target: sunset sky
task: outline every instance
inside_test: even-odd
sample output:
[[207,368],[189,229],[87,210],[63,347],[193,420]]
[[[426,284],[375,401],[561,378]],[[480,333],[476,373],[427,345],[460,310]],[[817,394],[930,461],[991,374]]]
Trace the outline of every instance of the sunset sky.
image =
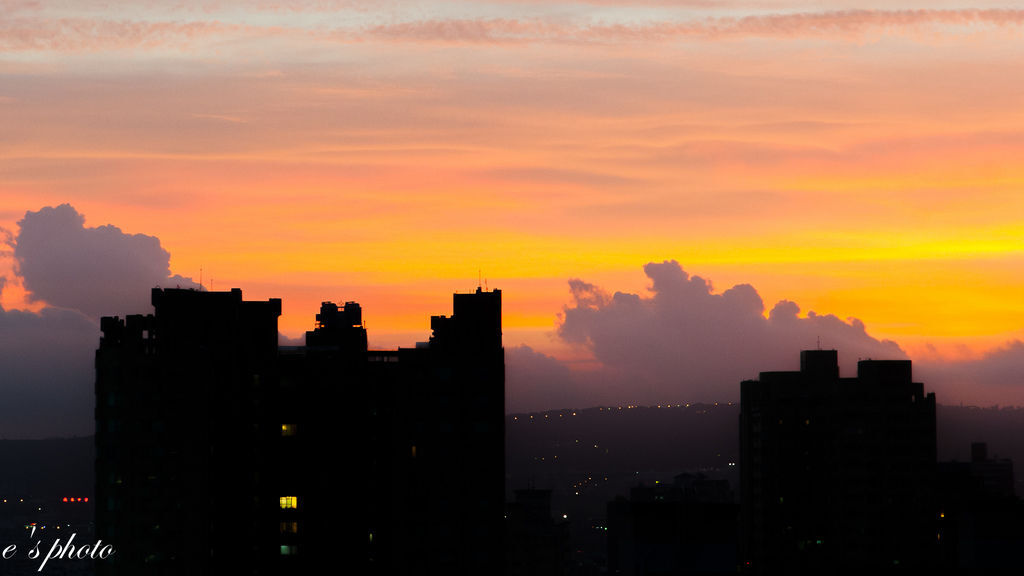
[[[63,2],[0,0],[0,224],[15,245],[25,213],[68,202],[91,228],[111,224],[127,234],[153,235],[170,255],[170,271],[218,290],[241,287],[247,299],[283,298],[282,333],[293,338],[310,328],[321,300],[360,301],[373,346],[409,345],[428,336],[429,314],[450,313],[451,292],[476,289],[479,275],[504,293],[505,347],[525,344],[545,359],[592,369],[602,361],[590,336],[574,339],[555,331],[572,300],[569,279],[650,299],[647,263],[675,260],[686,273],[710,280],[716,295],[739,283],[754,286],[767,314],[779,300],[795,302],[801,312],[858,319],[873,339],[894,341],[916,362],[965,363],[1011,352],[1024,328],[1024,12],[998,2],[773,0],[407,1],[187,2],[78,0]],[[39,311],[53,303],[29,295],[10,250],[1,259],[3,309]],[[959,400],[990,400],[965,391]]]

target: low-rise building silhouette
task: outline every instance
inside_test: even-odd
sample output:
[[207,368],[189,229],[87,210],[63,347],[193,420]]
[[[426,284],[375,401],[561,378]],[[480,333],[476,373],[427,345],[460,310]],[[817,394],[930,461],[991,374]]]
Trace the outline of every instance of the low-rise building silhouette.
[[938,514],[938,527],[936,537],[939,544],[941,563],[941,574],[1020,574],[1019,554],[1024,545],[1024,505],[1015,495],[1013,489],[1013,466],[1011,460],[988,457],[987,444],[975,441],[971,446],[971,460],[967,462],[943,462],[938,465],[936,499]]
[[561,576],[570,573],[569,525],[567,520],[557,520],[552,516],[551,503],[552,490],[527,488],[515,490],[515,500],[506,506],[506,564],[504,574],[508,576]]
[[607,505],[609,573],[626,576],[735,574],[737,564],[737,506],[727,480],[708,478],[702,474],[679,474],[671,484],[642,485],[632,488],[629,500],[620,497]]

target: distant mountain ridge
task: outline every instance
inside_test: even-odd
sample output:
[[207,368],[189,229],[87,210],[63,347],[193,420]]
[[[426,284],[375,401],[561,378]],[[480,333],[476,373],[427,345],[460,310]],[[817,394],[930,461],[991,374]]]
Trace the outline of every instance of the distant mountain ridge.
[[[719,403],[645,407],[616,406],[573,410],[562,410],[508,415],[506,421],[507,470],[514,489],[527,479],[540,486],[552,481],[556,490],[563,476],[579,470],[592,470],[599,473],[650,472],[649,476],[664,479],[687,470],[707,469],[728,472],[729,462],[738,462],[739,441],[738,434],[739,403]],[[969,461],[971,442],[987,442],[989,456],[1011,459],[1015,463],[1018,495],[1024,492],[1024,412],[1024,408],[1008,408],[938,405],[937,410],[937,452],[939,461]]]

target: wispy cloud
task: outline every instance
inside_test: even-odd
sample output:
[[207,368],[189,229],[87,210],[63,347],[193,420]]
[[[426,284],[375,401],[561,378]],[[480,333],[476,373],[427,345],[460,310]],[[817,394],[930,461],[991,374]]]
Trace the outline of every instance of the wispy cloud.
[[[374,41],[428,43],[472,44],[573,43],[638,43],[671,41],[677,39],[716,40],[753,37],[774,38],[825,38],[853,40],[874,32],[901,34],[927,32],[943,27],[1016,27],[1024,24],[1024,9],[976,9],[946,10],[916,9],[912,10],[856,10],[763,14],[742,16],[632,22],[574,17],[435,18],[392,22],[384,24],[353,24],[324,28],[319,21],[289,20],[285,26],[257,25],[226,13],[211,14],[211,19],[174,20],[141,20],[76,17],[48,18],[39,13],[0,20],[0,50],[17,52],[30,51],[84,52],[168,48],[189,49],[202,40],[216,41],[289,36],[298,44],[321,42],[370,42]],[[336,12],[340,19],[347,13],[341,5],[305,6],[309,9]]]
[[371,27],[366,30],[367,37],[395,40],[470,43],[558,42],[646,42],[688,38],[712,40],[748,37],[792,38],[805,37],[821,37],[850,39],[875,30],[901,32],[913,31],[938,26],[1020,26],[1024,21],[1024,10],[1006,9],[922,10],[858,10],[754,15],[738,17],[652,22],[634,24],[598,22],[582,23],[565,23],[542,19],[480,19],[476,20],[440,19],[406,22]]
[[213,114],[193,113],[192,117],[196,118],[213,120],[230,123],[239,124],[248,123],[248,120],[237,116],[218,114]]
[[160,47],[187,47],[199,39],[234,34],[243,31],[244,27],[214,21],[164,22],[151,22],[120,20],[102,20],[83,18],[46,19],[42,18],[17,18],[0,21],[0,51],[36,51],[83,52],[110,50],[149,49]]

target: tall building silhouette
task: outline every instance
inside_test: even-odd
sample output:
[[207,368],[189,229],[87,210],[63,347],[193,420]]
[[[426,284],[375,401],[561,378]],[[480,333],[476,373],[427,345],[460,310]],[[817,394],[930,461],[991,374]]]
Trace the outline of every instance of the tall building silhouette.
[[759,380],[742,382],[740,428],[741,452],[741,567],[754,574],[800,574],[909,572],[933,565],[937,550],[937,512],[934,500],[936,457],[935,397],[912,380],[911,361],[859,361],[857,378],[840,378],[836,350],[802,351],[799,372],[761,372]]
[[100,538],[117,545],[117,555],[97,565],[102,574],[294,574],[332,567],[357,573],[406,574],[418,573],[475,574],[497,572],[503,560],[504,460],[504,353],[501,341],[501,292],[497,290],[455,295],[453,315],[431,317],[432,337],[414,348],[369,351],[360,305],[324,302],[304,346],[277,348],[280,301],[244,302],[240,290],[209,292],[175,289],[153,289],[154,315],[102,319],[97,365],[97,531]]

